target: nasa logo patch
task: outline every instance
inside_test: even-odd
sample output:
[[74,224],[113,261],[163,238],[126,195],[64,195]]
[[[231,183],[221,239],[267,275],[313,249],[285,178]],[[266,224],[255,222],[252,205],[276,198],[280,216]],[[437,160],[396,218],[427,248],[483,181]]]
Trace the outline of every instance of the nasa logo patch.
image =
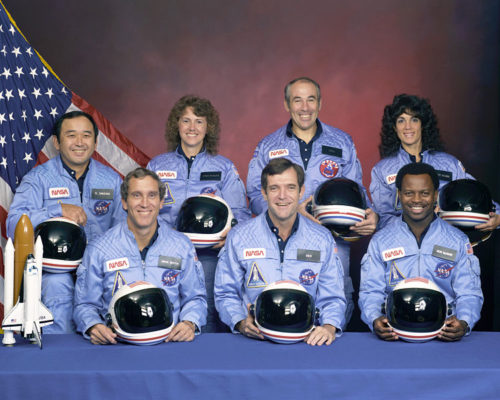
[[167,286],[170,287],[176,284],[180,273],[180,271],[174,270],[166,270],[162,275],[161,279],[163,286]]
[[338,164],[335,161],[326,159],[319,166],[321,174],[327,178],[332,178],[336,176],[338,172],[339,168]]
[[437,265],[434,272],[436,277],[443,279],[449,278],[451,272],[455,266],[447,262],[441,262],[437,264]]
[[315,274],[313,270],[309,269],[305,269],[300,272],[299,277],[299,282],[303,285],[311,285],[315,283],[316,278],[318,274]]
[[203,187],[205,188],[201,189],[200,194],[213,194],[215,195],[217,191],[218,190],[211,187]]
[[111,203],[112,202],[107,202],[103,200],[99,200],[94,204],[94,208],[93,211],[96,216],[103,215],[107,214],[109,211],[109,207]]

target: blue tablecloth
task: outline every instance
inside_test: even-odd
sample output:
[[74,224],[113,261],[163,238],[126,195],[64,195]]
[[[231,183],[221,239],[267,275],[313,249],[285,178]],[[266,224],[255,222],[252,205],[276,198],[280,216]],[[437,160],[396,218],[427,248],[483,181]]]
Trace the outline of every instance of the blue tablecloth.
[[305,344],[283,345],[253,340],[234,334],[202,334],[190,343],[163,343],[152,347],[120,344],[112,346],[94,346],[78,335],[45,335],[43,350],[20,339],[14,348],[0,348],[0,399],[145,399],[149,398],[176,399],[342,399],[346,398],[367,399],[377,398],[394,399],[500,399],[500,333],[474,332],[460,342],[448,343],[433,341],[422,344],[412,344],[403,342],[385,343],[369,333],[347,333],[328,347],[310,347]]

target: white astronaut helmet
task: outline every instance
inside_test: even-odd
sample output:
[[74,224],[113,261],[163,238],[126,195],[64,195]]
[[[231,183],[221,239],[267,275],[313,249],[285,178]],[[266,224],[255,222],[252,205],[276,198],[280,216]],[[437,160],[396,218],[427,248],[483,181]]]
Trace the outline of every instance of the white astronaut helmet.
[[223,238],[222,233],[233,226],[237,223],[229,206],[222,198],[212,194],[202,194],[185,199],[180,209],[177,217],[176,226],[177,230],[188,236],[196,248],[210,248],[219,243]]
[[287,344],[295,343],[303,340],[311,333],[314,328],[314,323],[318,316],[314,300],[304,287],[295,281],[287,280],[277,281],[269,285],[259,294],[250,310],[255,319],[255,323],[265,338],[278,343]]
[[329,229],[335,237],[339,237],[347,241],[355,241],[360,239],[360,236],[351,231],[349,227],[365,219],[366,200],[363,192],[357,183],[347,178],[335,178],[326,181],[319,185],[315,192],[312,202],[312,214],[323,225]]
[[173,319],[173,308],[165,291],[148,282],[142,281],[137,281],[123,286],[115,292],[109,305],[107,317],[108,323],[117,334],[117,338],[121,341],[138,345],[153,345],[164,341],[168,336],[174,324]]
[[396,285],[393,290],[387,297],[382,312],[386,315],[389,324],[397,335],[403,340],[410,342],[423,342],[431,340],[438,336],[445,324],[449,308],[445,297],[435,283],[425,278],[418,277],[403,280]]
[[40,235],[43,246],[43,254],[42,263],[44,271],[54,273],[64,273],[73,271],[80,265],[87,242],[86,235],[82,227],[70,219],[63,217],[56,217],[47,220],[41,223],[36,227],[34,234],[36,239]]

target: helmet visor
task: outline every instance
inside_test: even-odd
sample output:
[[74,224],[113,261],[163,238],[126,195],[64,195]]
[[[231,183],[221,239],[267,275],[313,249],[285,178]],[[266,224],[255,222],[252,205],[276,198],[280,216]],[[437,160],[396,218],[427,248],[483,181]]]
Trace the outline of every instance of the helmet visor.
[[217,200],[206,197],[193,197],[185,200],[177,217],[177,231],[185,233],[212,234],[220,233],[225,228],[229,213],[227,207],[222,203]]
[[394,328],[403,331],[419,333],[433,332],[439,330],[443,325],[446,318],[447,305],[446,300],[443,294],[434,290],[418,288],[409,288],[407,289],[397,290],[390,293],[387,300],[387,308],[389,324]]
[[117,300],[114,307],[117,322],[121,329],[128,333],[147,333],[168,328],[172,323],[172,313],[169,300],[164,290],[155,288],[151,288],[142,290],[132,293]]
[[263,291],[257,299],[255,309],[256,319],[259,325],[266,329],[287,333],[299,333],[306,332],[311,329],[314,323],[314,315],[315,307],[313,298],[307,293],[291,289]]
[[35,231],[35,238],[41,236],[43,247],[43,257],[46,259],[55,259],[69,261],[76,260],[80,260],[83,256],[86,245],[86,236],[84,230],[74,224],[62,221],[46,221],[38,225]]

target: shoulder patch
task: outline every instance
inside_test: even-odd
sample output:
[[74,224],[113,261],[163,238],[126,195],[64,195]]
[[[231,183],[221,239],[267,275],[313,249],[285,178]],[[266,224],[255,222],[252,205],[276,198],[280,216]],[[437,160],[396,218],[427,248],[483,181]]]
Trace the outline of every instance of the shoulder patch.
[[328,159],[326,159],[319,165],[320,172],[323,176],[330,179],[336,176],[339,170],[339,166],[338,163],[332,160]]
[[256,288],[263,287],[267,286],[267,283],[264,278],[256,262],[255,261],[252,265],[246,286],[249,288]]
[[112,297],[114,295],[116,291],[120,289],[122,286],[126,285],[126,281],[125,281],[121,272],[117,271],[115,277],[112,293]]
[[165,182],[165,189],[166,187],[165,195],[163,203],[163,206],[175,203],[175,199],[174,199],[170,188],[168,184],[168,183]]
[[470,242],[468,242],[468,244],[467,242],[465,246],[466,248],[466,252],[468,255],[472,255],[473,253],[473,248]]
[[406,278],[404,276],[398,268],[394,260],[391,265],[389,280],[389,286],[394,286]]

